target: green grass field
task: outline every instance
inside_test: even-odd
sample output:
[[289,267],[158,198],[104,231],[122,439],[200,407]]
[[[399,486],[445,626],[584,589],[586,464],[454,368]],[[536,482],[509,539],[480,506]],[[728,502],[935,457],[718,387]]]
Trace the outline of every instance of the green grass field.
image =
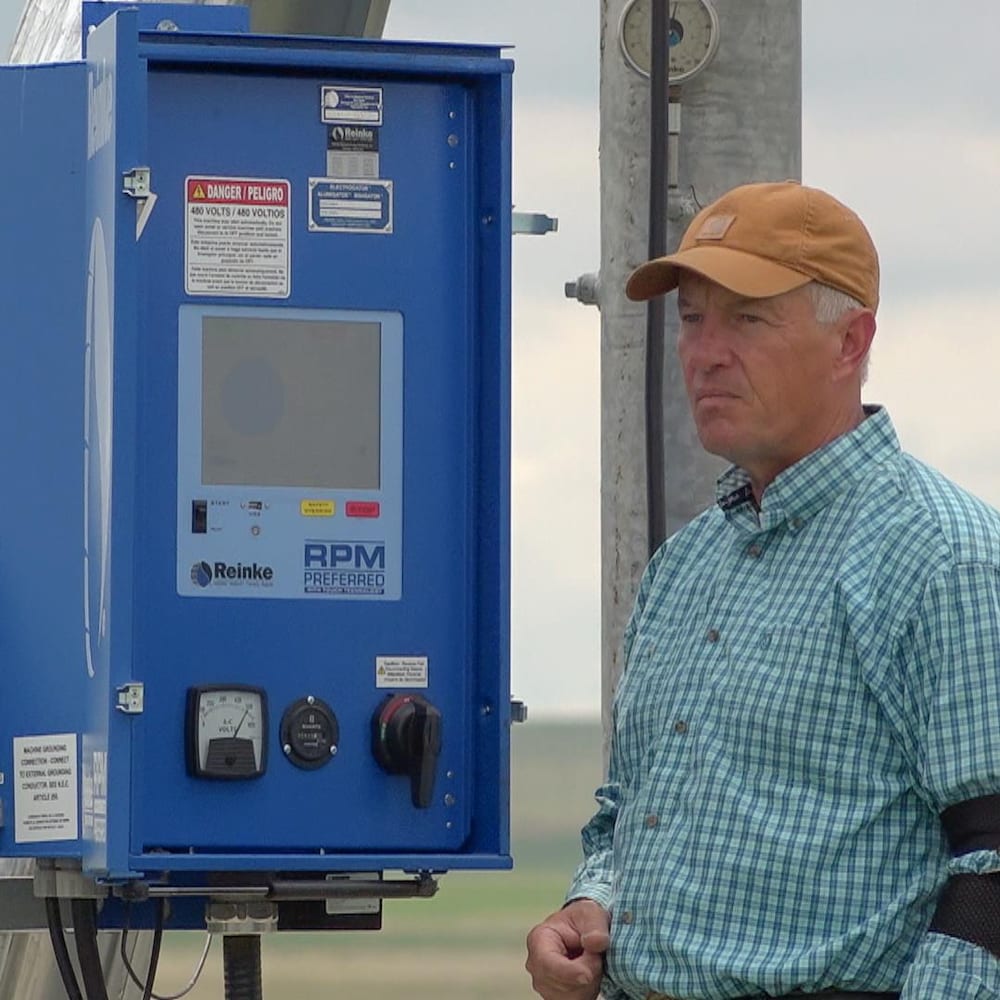
[[[566,882],[579,857],[579,830],[593,810],[593,791],[601,778],[601,734],[599,722],[532,722],[512,729],[512,849],[516,864],[513,872],[455,873],[443,876],[435,899],[386,902],[382,931],[268,935],[263,942],[264,1000],[445,1000],[527,1000],[534,995],[524,968],[524,937],[532,925],[561,904]],[[186,982],[203,946],[204,935],[187,933],[167,936],[155,991],[162,995],[177,992]],[[220,1000],[223,996],[221,942],[215,942],[202,977],[189,1000]]]

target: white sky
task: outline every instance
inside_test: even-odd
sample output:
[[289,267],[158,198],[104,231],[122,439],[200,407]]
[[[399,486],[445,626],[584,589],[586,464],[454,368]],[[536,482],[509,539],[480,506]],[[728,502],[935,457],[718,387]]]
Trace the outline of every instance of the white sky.
[[[873,233],[883,265],[882,304],[867,399],[888,404],[906,448],[1000,507],[1000,465],[997,445],[1000,351],[1000,74],[1000,5],[994,0],[803,0],[803,180],[826,188],[857,210]],[[597,713],[600,701],[598,312],[563,298],[563,283],[599,266],[598,175],[598,0],[506,0],[501,4],[446,0],[392,0],[386,37],[490,42],[515,45],[515,201],[519,209],[558,216],[559,234],[514,240],[514,555],[512,670],[514,694],[527,702],[533,714]],[[0,0],[0,53],[6,52],[18,14],[19,0]]]

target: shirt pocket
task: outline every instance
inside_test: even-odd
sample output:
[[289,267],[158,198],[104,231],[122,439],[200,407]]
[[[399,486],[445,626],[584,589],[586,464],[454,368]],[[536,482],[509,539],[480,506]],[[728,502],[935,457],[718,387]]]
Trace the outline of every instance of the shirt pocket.
[[685,670],[692,641],[688,631],[677,628],[662,628],[651,634],[640,632],[635,639],[627,665],[615,695],[614,706],[616,752],[620,780],[627,789],[645,771],[665,731],[673,722],[676,705],[685,697],[690,680],[690,670]]
[[792,787],[808,786],[818,791],[834,789],[844,779],[844,761],[858,694],[857,672],[854,654],[842,632],[822,625],[812,627],[767,625],[731,640],[727,653],[726,669],[715,676],[721,725],[734,758],[750,776],[765,775],[769,782],[786,782]]

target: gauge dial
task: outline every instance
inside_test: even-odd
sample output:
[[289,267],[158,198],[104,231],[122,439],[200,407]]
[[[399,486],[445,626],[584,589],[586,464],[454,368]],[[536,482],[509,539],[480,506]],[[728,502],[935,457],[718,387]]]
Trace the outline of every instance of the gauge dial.
[[197,777],[221,779],[245,779],[258,777],[264,773],[266,762],[267,702],[263,689],[244,685],[214,685],[189,688],[186,735],[188,772]]
[[[670,0],[668,29],[669,35],[669,72],[671,84],[679,84],[689,80],[704,68],[715,54],[719,40],[719,22],[717,13],[709,0]],[[619,27],[619,40],[622,51],[628,63],[637,73],[649,77],[651,67],[651,0],[630,0],[623,11]]]

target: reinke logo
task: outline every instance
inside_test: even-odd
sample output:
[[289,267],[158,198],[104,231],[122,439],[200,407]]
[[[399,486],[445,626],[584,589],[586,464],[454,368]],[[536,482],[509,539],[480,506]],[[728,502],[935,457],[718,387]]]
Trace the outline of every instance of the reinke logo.
[[236,585],[247,584],[253,586],[270,585],[274,578],[274,571],[272,567],[255,563],[245,564],[238,562],[234,564],[218,561],[212,563],[201,561],[194,564],[191,569],[191,579],[193,584],[204,589],[213,584],[220,585]]
[[331,128],[331,137],[334,141],[341,142],[345,141],[352,142],[359,142],[372,143],[376,140],[377,135],[374,129],[369,127],[345,126],[338,125]]

